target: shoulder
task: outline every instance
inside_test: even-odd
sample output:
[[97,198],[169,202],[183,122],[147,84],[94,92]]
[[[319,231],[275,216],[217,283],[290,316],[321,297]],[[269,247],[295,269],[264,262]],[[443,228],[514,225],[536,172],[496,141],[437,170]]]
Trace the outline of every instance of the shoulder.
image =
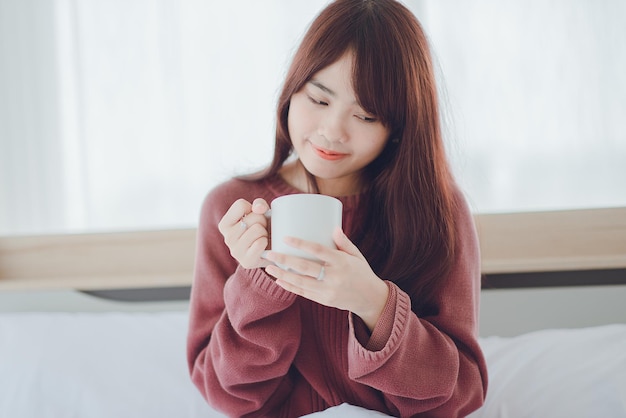
[[208,192],[204,200],[205,204],[208,202],[214,204],[224,201],[229,206],[236,200],[243,197],[248,194],[251,188],[257,188],[259,187],[256,181],[250,181],[237,178],[233,178],[216,186]]
[[463,253],[469,253],[472,258],[479,258],[479,242],[476,224],[473,211],[470,203],[466,195],[460,187],[454,184],[453,195],[453,213],[454,233],[457,249]]
[[217,222],[226,212],[233,203],[240,198],[249,199],[249,195],[254,191],[250,189],[258,188],[257,182],[233,178],[217,185],[208,192],[204,198],[201,208],[201,219],[206,220],[210,219]]
[[461,218],[466,220],[473,219],[473,211],[471,207],[471,203],[468,198],[466,194],[460,186],[456,183],[452,183],[451,188],[452,206],[455,219]]
[[277,176],[272,177],[257,179],[234,178],[217,185],[207,193],[202,204],[202,219],[210,218],[215,220],[219,220],[233,203],[239,199],[244,199],[250,202],[257,198],[263,198],[269,203],[276,197],[280,195],[287,194],[292,192],[289,186]]

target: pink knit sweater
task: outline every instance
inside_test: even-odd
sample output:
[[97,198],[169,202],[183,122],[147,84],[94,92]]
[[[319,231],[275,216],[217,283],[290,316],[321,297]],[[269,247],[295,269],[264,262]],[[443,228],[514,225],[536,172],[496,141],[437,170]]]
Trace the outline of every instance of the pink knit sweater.
[[[203,203],[198,231],[195,274],[191,297],[188,342],[188,360],[192,380],[212,406],[231,416],[297,417],[346,402],[355,405],[397,416],[454,417],[467,415],[482,404],[487,389],[487,370],[477,339],[480,281],[479,250],[472,217],[464,201],[458,214],[458,251],[451,275],[437,297],[438,312],[435,316],[419,317],[411,311],[411,297],[391,282],[386,282],[390,291],[388,301],[380,319],[370,336],[360,318],[348,312],[323,306],[292,294],[279,287],[263,269],[243,269],[230,255],[216,226],[234,200],[262,197],[269,202],[276,196],[299,192],[278,177],[258,182],[229,181],[211,191]],[[358,218],[359,195],[341,198],[344,205],[344,229],[348,236]]]

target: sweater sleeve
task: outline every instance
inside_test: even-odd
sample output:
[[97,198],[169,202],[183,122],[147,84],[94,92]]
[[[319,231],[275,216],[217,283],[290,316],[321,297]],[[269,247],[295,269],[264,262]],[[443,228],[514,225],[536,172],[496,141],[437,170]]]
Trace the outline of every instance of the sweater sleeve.
[[246,269],[238,265],[231,256],[216,225],[234,199],[217,190],[210,193],[203,204],[198,228],[196,261],[190,303],[190,318],[187,345],[188,363],[192,380],[205,398],[212,406],[232,416],[241,416],[269,409],[283,402],[289,393],[291,385],[288,372],[300,343],[300,317],[298,307],[293,303],[296,296],[282,289],[261,269]]
[[457,249],[454,265],[436,299],[438,313],[429,317],[418,317],[411,309],[411,297],[394,284],[387,282],[390,289],[387,305],[369,340],[365,341],[359,331],[358,318],[350,317],[350,338],[348,358],[350,378],[380,391],[390,411],[396,416],[412,416],[419,414],[430,417],[460,417],[465,416],[483,404],[487,387],[487,373],[486,364],[477,339],[480,289],[480,261],[478,241],[471,213],[463,200],[457,219]]

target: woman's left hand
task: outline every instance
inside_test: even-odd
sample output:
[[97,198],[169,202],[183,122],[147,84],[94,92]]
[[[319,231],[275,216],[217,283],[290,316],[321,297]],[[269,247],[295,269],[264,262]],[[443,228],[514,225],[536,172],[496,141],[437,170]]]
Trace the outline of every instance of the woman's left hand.
[[287,244],[309,253],[322,262],[310,260],[299,257],[268,251],[265,258],[283,267],[270,265],[265,268],[266,272],[276,278],[276,283],[285,289],[308,299],[327,306],[347,310],[359,316],[371,331],[376,324],[386,303],[389,291],[387,286],[372,270],[367,261],[356,246],[351,242],[341,229],[337,227],[332,237],[338,249],[332,249],[316,243],[291,237],[285,239]]

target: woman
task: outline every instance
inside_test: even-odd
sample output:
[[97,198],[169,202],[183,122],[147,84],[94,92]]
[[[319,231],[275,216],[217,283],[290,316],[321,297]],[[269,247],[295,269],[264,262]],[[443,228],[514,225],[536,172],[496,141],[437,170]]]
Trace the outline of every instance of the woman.
[[[464,417],[483,403],[487,385],[487,370],[477,339],[480,280],[479,250],[472,217],[448,165],[440,128],[436,88],[428,44],[418,21],[402,4],[392,0],[337,0],[326,7],[311,25],[295,55],[279,98],[275,153],[269,168],[256,176],[231,180],[210,191],[203,205],[198,232],[196,268],[191,298],[188,358],[192,379],[210,404],[231,416],[299,416],[347,403],[397,416]],[[344,229],[334,233],[335,249],[293,239],[288,244],[313,254],[323,264],[269,251],[268,221],[263,214],[269,209],[268,202],[281,195],[303,192],[328,194],[342,200]]]

